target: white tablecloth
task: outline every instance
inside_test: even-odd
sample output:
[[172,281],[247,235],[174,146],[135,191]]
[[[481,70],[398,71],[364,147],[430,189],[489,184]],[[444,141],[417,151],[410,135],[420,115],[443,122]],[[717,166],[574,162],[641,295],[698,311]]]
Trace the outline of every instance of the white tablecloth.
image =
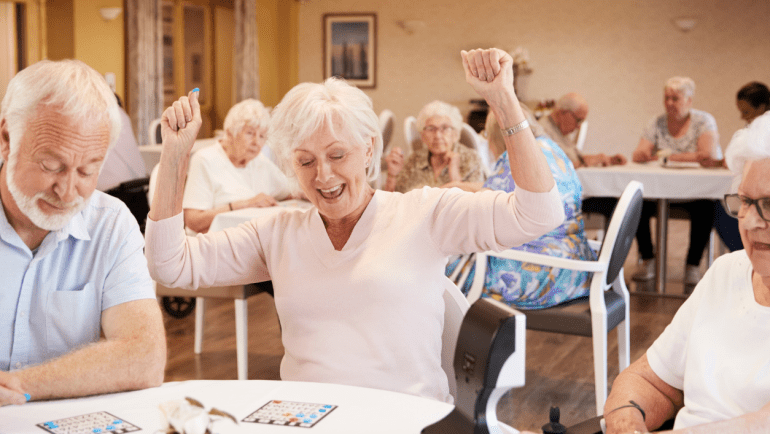
[[[166,427],[164,418],[158,407],[160,403],[189,396],[199,401],[208,408],[214,407],[232,414],[240,421],[271,400],[282,400],[335,405],[339,406],[310,429],[312,434],[371,433],[418,433],[426,426],[442,418],[452,410],[452,405],[432,400],[393,392],[331,384],[253,380],[247,381],[222,380],[218,381],[194,381],[167,383],[158,388],[77,399],[30,403],[20,406],[8,406],[0,408],[0,433],[45,433],[35,424],[101,411],[105,411],[142,428],[142,433],[153,433]],[[261,433],[298,434],[306,432],[303,428],[240,422],[238,426],[226,419],[213,425],[217,433]]]
[[280,201],[277,206],[260,208],[246,208],[228,212],[217,214],[210,225],[209,232],[220,231],[232,227],[259,217],[263,217],[293,209],[309,209],[313,205],[306,201],[298,200],[293,200]]
[[658,161],[644,163],[629,163],[625,165],[600,168],[591,167],[578,169],[577,173],[583,188],[584,197],[619,197],[630,180],[640,181],[644,186],[644,197],[652,199],[721,199],[728,191],[733,179],[731,172],[723,168],[701,168],[685,167],[681,168],[663,167]]

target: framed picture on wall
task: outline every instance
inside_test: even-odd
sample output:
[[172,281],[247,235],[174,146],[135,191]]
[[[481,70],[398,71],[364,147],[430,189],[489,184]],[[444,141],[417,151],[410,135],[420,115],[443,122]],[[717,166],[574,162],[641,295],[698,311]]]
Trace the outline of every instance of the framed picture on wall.
[[351,84],[361,88],[374,88],[376,84],[376,13],[356,13],[354,14],[325,14],[323,18],[324,30],[324,53],[323,58],[324,78],[335,76],[343,77]]

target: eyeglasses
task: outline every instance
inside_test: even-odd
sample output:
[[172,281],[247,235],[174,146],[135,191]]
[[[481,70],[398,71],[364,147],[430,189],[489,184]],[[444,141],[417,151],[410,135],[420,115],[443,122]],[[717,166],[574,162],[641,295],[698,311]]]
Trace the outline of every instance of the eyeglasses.
[[431,125],[427,126],[423,128],[423,132],[429,133],[430,134],[434,134],[438,131],[439,131],[443,134],[445,134],[449,132],[454,130],[454,127],[451,125],[446,125],[446,124],[438,127]]
[[770,197],[767,197],[756,199],[749,198],[745,196],[737,194],[727,194],[724,197],[726,207],[729,214],[735,217],[741,218],[745,216],[751,206],[756,205],[757,212],[760,218],[766,222],[770,222]]

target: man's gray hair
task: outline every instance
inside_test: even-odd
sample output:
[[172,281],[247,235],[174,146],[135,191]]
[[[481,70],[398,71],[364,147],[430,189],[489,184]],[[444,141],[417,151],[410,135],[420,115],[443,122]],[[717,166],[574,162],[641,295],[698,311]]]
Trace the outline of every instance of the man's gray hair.
[[443,116],[449,118],[452,125],[456,132],[460,133],[462,127],[463,119],[459,109],[458,108],[443,101],[435,100],[425,105],[420,111],[416,119],[416,124],[418,131],[422,131],[428,119],[434,116]]
[[231,107],[226,116],[224,122],[224,130],[234,136],[238,135],[247,125],[258,130],[269,127],[270,121],[270,116],[268,111],[262,103],[255,99],[247,99],[238,103]]
[[120,133],[122,122],[116,98],[103,77],[96,71],[81,61],[68,59],[59,61],[42,60],[17,73],[9,83],[0,108],[0,118],[5,118],[9,130],[11,154],[16,154],[27,123],[41,105],[53,107],[60,113],[76,124],[108,122],[110,129],[109,147],[113,146]]
[[675,76],[677,77],[672,77],[667,80],[663,90],[670,89],[682,94],[686,97],[693,97],[695,90],[695,83],[691,78],[687,77],[683,77]]
[[733,136],[724,156],[728,167],[737,177],[742,177],[744,167],[747,162],[770,158],[770,110],[754,120],[751,124],[744,128],[737,131]]
[[[321,83],[301,83],[290,90],[273,110],[267,144],[275,152],[279,165],[288,177],[295,180],[295,175],[291,161],[293,151],[312,136],[320,131],[324,126],[328,126],[335,135],[348,134],[355,139],[357,145],[365,149],[374,137],[373,153],[371,163],[367,170],[367,181],[374,181],[379,177],[381,156],[383,151],[383,143],[378,116],[374,111],[372,101],[364,92],[341,79],[332,77]],[[341,124],[344,131],[333,131],[334,123]]]

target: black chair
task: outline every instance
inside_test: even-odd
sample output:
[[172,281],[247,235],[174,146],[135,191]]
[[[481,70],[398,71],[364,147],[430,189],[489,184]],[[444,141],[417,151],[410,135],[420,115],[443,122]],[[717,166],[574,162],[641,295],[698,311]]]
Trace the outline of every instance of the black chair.
[[138,222],[142,234],[144,234],[146,219],[149,212],[149,206],[147,198],[150,177],[147,177],[124,182],[117,186],[104,192],[119,199],[125,203]]
[[[643,187],[641,183],[634,181],[627,186],[616,207],[603,242],[589,241],[593,249],[598,251],[598,259],[594,261],[572,260],[517,250],[477,253],[475,261],[475,276],[467,298],[472,303],[482,295],[489,256],[554,267],[593,272],[589,295],[551,308],[532,310],[516,308],[527,315],[527,329],[558,333],[593,337],[593,348],[597,415],[602,414],[607,395],[607,334],[617,326],[619,366],[621,371],[630,365],[629,294],[624,281],[623,266],[634,238],[641,214]],[[464,267],[463,275],[458,281],[464,282],[472,267]]]

